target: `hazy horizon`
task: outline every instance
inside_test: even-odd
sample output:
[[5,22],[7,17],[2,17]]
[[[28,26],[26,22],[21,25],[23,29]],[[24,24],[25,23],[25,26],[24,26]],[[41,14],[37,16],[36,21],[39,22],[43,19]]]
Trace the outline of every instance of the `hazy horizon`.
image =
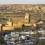
[[45,4],[45,0],[0,0],[0,4]]

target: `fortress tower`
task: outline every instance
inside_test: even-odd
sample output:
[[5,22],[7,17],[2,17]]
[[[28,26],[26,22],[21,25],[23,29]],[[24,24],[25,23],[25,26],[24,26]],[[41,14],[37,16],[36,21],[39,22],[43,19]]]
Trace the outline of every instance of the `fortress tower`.
[[30,23],[30,16],[27,12],[25,15],[25,23]]

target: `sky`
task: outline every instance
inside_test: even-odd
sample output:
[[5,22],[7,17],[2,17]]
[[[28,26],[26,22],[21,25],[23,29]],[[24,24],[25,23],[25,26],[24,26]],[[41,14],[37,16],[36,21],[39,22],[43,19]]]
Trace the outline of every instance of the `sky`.
[[45,0],[0,0],[0,4],[45,4]]

